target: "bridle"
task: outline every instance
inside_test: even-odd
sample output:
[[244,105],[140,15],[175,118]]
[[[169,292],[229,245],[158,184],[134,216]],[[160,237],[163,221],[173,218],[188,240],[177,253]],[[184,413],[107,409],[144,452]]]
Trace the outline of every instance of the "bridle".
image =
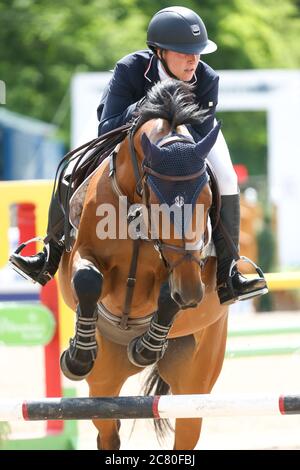
[[[207,171],[206,164],[199,171],[183,176],[176,176],[166,175],[153,170],[151,167],[144,163],[142,166],[142,173],[140,173],[136,151],[134,145],[134,140],[135,129],[131,129],[129,133],[131,159],[135,173],[136,181],[136,192],[142,199],[143,203],[147,209],[149,222],[148,226],[150,226],[150,194],[149,187],[147,183],[148,175],[153,176],[163,181],[174,182],[190,181],[200,177]],[[196,263],[202,268],[204,261],[202,257],[195,256],[195,250],[187,249],[185,236],[182,237],[182,246],[179,246],[167,243],[158,238],[153,240],[154,245],[165,265],[170,275],[176,267],[185,261],[191,261]],[[170,144],[174,142],[195,142],[191,136],[179,134],[168,134],[156,142],[157,146],[162,147]],[[197,243],[197,253],[202,252],[205,246],[209,243],[211,236],[210,224],[207,224],[207,227],[200,242]],[[182,255],[179,259],[172,263],[168,259],[165,254],[165,251],[171,251]]]

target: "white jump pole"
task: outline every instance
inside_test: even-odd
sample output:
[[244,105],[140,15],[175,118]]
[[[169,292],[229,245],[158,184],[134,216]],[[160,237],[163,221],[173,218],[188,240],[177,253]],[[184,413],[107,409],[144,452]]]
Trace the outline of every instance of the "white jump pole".
[[44,398],[40,400],[28,400],[0,399],[0,421],[25,420],[29,421],[44,420],[55,420],[59,419],[66,420],[73,419],[77,420],[106,419],[186,418],[265,415],[283,415],[300,414],[300,395],[278,395],[270,394],[244,395],[240,394],[232,395],[220,395],[205,394],[201,395],[172,395],[143,397],[145,396],[74,398]]

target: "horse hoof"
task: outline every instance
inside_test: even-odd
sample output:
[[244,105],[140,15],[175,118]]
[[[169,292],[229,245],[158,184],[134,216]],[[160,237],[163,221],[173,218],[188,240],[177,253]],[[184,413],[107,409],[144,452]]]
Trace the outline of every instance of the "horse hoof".
[[[140,337],[135,338],[128,344],[127,349],[128,358],[131,363],[137,367],[142,368],[156,364],[160,360],[161,360],[165,352],[167,347],[168,341],[163,344],[161,349],[156,352],[149,350],[144,347],[139,347],[138,344]],[[147,353],[144,355],[141,353]]]
[[[128,358],[131,363],[137,367],[142,368],[147,366],[149,364],[145,364],[145,365],[142,363],[143,361],[140,355],[141,354],[138,354],[136,350],[137,342],[139,338],[135,338],[128,344],[127,348],[127,352]],[[140,361],[142,362],[137,362]]]
[[85,379],[90,373],[92,369],[94,363],[92,362],[87,365],[84,365],[75,360],[72,360],[69,355],[67,350],[62,353],[60,360],[60,366],[61,370],[65,377],[71,380],[75,381],[79,381]]

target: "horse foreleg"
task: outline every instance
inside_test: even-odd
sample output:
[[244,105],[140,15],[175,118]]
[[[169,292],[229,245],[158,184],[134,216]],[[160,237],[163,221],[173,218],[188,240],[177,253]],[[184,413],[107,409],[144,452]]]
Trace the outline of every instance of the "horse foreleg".
[[97,307],[97,303],[101,294],[103,281],[103,277],[101,273],[91,261],[82,258],[73,276],[72,281],[74,291],[78,302],[76,310],[76,324],[75,335],[70,341],[69,348],[63,352],[61,359],[61,367],[62,371],[66,377],[72,380],[80,380],[86,377],[91,371],[97,355],[96,329],[97,315],[98,317]]
[[121,424],[121,420],[108,420],[104,423],[103,421],[99,420],[93,420],[94,425],[99,429],[103,429],[104,425],[106,429],[105,435],[99,430],[97,438],[97,450],[119,450],[121,445],[120,437],[119,435],[119,431]]

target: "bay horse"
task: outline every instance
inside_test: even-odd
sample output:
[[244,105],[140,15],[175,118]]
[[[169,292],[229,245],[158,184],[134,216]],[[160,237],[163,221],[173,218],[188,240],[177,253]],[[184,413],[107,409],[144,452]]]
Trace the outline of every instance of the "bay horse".
[[[76,241],[71,253],[64,254],[59,271],[59,282],[65,302],[77,313],[76,336],[71,339],[69,349],[63,353],[61,364],[64,374],[72,380],[87,379],[90,396],[118,396],[126,378],[138,373],[148,364],[155,363],[152,383],[156,384],[155,393],[171,391],[172,394],[197,394],[210,393],[221,371],[225,352],[228,306],[220,305],[216,290],[216,257],[208,255],[204,260],[204,248],[210,237],[209,213],[212,203],[212,193],[206,169],[205,158],[216,141],[219,126],[215,127],[205,138],[196,144],[187,127],[205,117],[194,102],[191,85],[175,80],[166,80],[155,85],[148,93],[139,111],[138,123],[108,159],[92,174],[86,193]],[[192,209],[186,225],[191,230],[187,244],[187,231],[177,226],[174,215],[170,215],[172,231],[165,235],[161,215],[154,224],[155,236],[150,235],[149,220],[154,207],[164,202],[169,207],[173,201],[179,212],[188,200]],[[195,447],[200,435],[202,419],[176,419],[174,449],[190,450]],[[119,421],[112,420],[93,420],[98,432],[97,444],[100,450],[120,449]],[[152,324],[164,333],[164,347],[158,347],[153,360],[147,361],[147,355],[139,356],[142,340],[146,344]],[[169,293],[169,300],[174,308],[169,319],[160,296],[162,285]],[[130,236],[129,220],[136,224],[138,237]],[[125,228],[119,214],[124,210],[124,196],[127,197]],[[111,208],[117,212],[109,214],[115,225],[115,230],[102,210],[104,206],[108,214]],[[99,235],[100,228],[105,226],[113,232],[107,237]],[[197,206],[202,207],[202,224],[197,219]],[[142,234],[142,224],[147,227]],[[139,255],[135,256],[137,244]]]

